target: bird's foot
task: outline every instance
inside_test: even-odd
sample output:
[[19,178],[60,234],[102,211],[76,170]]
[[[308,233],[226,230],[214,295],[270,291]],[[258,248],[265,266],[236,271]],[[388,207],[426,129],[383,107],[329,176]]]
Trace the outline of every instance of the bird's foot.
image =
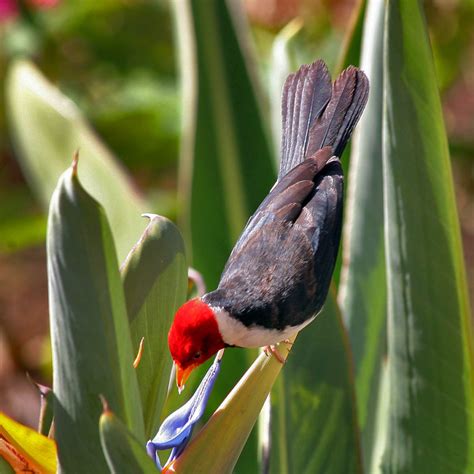
[[268,345],[263,348],[264,353],[268,356],[272,355],[282,364],[286,363],[285,362],[285,358],[281,355],[276,346],[277,345]]

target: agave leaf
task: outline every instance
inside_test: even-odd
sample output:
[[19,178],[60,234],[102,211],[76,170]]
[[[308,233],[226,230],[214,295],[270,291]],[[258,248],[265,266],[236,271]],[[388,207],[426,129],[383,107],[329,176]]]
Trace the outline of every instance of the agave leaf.
[[[276,174],[264,123],[261,117],[259,99],[253,79],[255,75],[248,53],[250,49],[245,42],[248,34],[239,3],[226,0],[179,0],[173,3],[181,56],[183,92],[184,141],[180,166],[180,194],[182,202],[181,227],[185,232],[192,266],[201,272],[209,289],[214,289],[233,246],[249,217],[255,210],[273,185]],[[253,352],[241,350],[228,353],[222,363],[222,373],[209,402],[210,411],[216,407],[236,382],[253,358]],[[191,393],[208,368],[204,367],[187,382],[186,392]],[[251,443],[253,451],[246,466],[240,467],[245,473],[253,468],[256,455],[255,443]],[[177,404],[177,397],[173,395],[168,408],[173,409]]]
[[75,104],[57,90],[52,84],[48,82],[32,64],[21,59],[12,64],[7,79],[7,107],[9,124],[12,130],[18,158],[24,173],[44,208],[48,209],[50,199],[60,175],[69,165],[70,158],[76,150],[81,149],[81,165],[79,174],[86,190],[103,205],[109,219],[117,243],[118,255],[121,261],[139,237],[139,233],[137,229],[141,229],[140,214],[146,211],[146,203],[137,193],[124,173],[111,154],[90,129]]
[[105,455],[110,472],[114,474],[120,474],[157,473],[156,466],[148,455],[143,444],[139,442],[115,414],[108,409],[105,409],[100,418],[99,424],[101,445]]
[[[4,459],[7,463],[4,468],[0,462],[0,472],[21,472],[40,472],[46,474],[52,474],[56,473],[56,446],[54,441],[28,427],[22,425],[0,412],[0,460]],[[12,470],[7,470],[10,465]]]
[[103,209],[81,186],[73,167],[62,175],[51,201],[47,236],[50,321],[53,352],[53,371],[55,431],[61,468],[64,472],[77,472],[77,466],[81,465],[85,472],[105,472],[107,467],[100,447],[98,421],[101,411],[99,395],[105,396],[113,408],[137,437],[144,442],[144,432],[140,398],[136,377],[132,366],[133,354],[122,284],[119,273],[113,240]]
[[301,331],[283,372],[272,395],[272,445],[270,465],[270,473],[336,473],[345,474],[362,472],[359,439],[354,393],[354,385],[347,337],[333,293],[330,293],[323,310],[312,324]]
[[121,269],[134,352],[138,352],[141,339],[144,338],[143,351],[140,362],[136,370],[141,396],[145,426],[145,433],[148,440],[158,427],[168,387],[172,363],[167,344],[167,336],[175,311],[185,301],[187,284],[187,270],[184,251],[184,243],[177,227],[166,218],[155,215],[148,215],[150,221],[142,236],[130,253]]
[[388,293],[388,342],[390,418],[388,424],[388,435],[382,468],[383,472],[420,473],[474,472],[474,372],[469,307],[457,216],[447,143],[429,40],[420,2],[411,0],[390,0],[387,4],[385,32],[383,157],[384,163],[385,227]]
[[[190,443],[180,457],[167,467],[170,472],[192,472],[196,474],[215,472],[223,473],[232,472],[242,450],[257,419],[263,405],[275,381],[283,366],[275,357],[271,357],[261,354],[232,390],[203,428]],[[289,344],[283,343],[278,346],[279,353],[286,359],[291,349],[293,339]],[[218,439],[219,450],[214,445]]]
[[182,0],[174,3],[181,43],[183,79],[184,95],[192,95],[192,101],[186,100],[186,115],[188,119],[184,131],[185,149],[182,157],[181,170],[182,185],[181,195],[186,197],[186,208],[183,217],[184,226],[191,238],[193,267],[202,273],[209,288],[216,287],[221,272],[233,246],[249,216],[258,206],[273,185],[275,172],[269,145],[267,139],[251,74],[247,68],[248,60],[244,55],[240,42],[245,32],[237,5],[228,1],[214,0],[204,2],[197,0]]
[[342,267],[338,298],[350,338],[354,359],[358,413],[361,428],[365,462],[369,463],[372,451],[375,414],[374,407],[378,392],[380,366],[386,347],[385,335],[386,325],[386,282],[385,271],[382,157],[382,111],[383,89],[383,31],[385,3],[378,0],[369,0],[365,20],[361,67],[368,76],[370,83],[370,93],[368,103],[353,139],[348,182],[348,193],[345,216]]

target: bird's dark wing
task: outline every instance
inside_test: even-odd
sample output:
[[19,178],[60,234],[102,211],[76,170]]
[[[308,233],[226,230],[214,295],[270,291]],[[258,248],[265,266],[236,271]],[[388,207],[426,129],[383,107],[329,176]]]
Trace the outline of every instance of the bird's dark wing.
[[330,284],[332,275],[337,257],[341,234],[343,205],[343,173],[340,161],[334,156],[326,165],[322,172],[317,178],[315,185],[316,191],[310,200],[302,210],[295,222],[295,227],[301,227],[301,229],[311,241],[312,248],[314,253],[313,260],[316,283],[314,302],[316,310],[319,311],[325,300]]
[[327,69],[321,60],[307,66],[303,66],[286,81],[283,92],[282,107],[282,150],[278,180],[268,195],[248,222],[225,267],[218,288],[204,297],[208,303],[223,307],[233,316],[248,326],[255,324],[269,328],[278,329],[301,324],[319,311],[326,297],[335,263],[341,234],[343,179],[342,168],[338,160],[365,106],[368,95],[368,81],[364,73],[353,67],[346,68],[332,86]]
[[339,240],[342,203],[342,170],[338,159],[331,156],[331,149],[325,148],[292,170],[273,189],[251,219],[229,258],[221,278],[218,289],[206,296],[207,303],[223,305],[233,315],[246,325],[257,324],[262,326],[282,329],[287,326],[300,324],[320,309],[325,299],[333,268]]
[[284,177],[278,181],[257,209],[255,213],[251,216],[234,248],[224,269],[223,274],[235,255],[241,251],[242,244],[254,233],[260,229],[265,225],[277,219],[283,222],[290,221],[294,222],[301,212],[302,206],[314,189],[314,179],[323,168],[332,156],[332,152],[330,147],[326,147],[317,153],[310,159],[300,164]]

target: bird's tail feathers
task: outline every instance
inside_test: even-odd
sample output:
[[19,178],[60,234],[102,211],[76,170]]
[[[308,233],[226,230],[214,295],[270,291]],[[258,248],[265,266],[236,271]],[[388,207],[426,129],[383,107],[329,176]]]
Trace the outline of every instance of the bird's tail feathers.
[[320,149],[326,146],[332,146],[333,154],[340,157],[349,138],[363,111],[367,101],[369,88],[368,79],[362,71],[352,65],[344,70],[332,85],[329,73],[326,66],[321,59],[309,65],[304,65],[296,73],[289,76],[283,89],[282,108],[282,140],[279,179],[308,157],[312,156]]

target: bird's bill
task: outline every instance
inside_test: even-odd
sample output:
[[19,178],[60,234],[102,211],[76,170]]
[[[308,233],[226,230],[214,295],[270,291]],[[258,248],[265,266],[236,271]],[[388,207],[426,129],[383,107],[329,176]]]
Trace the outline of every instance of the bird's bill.
[[178,389],[179,393],[180,393],[184,390],[185,384],[190,375],[194,368],[194,366],[187,367],[186,369],[182,369],[177,363],[176,365],[176,382]]

